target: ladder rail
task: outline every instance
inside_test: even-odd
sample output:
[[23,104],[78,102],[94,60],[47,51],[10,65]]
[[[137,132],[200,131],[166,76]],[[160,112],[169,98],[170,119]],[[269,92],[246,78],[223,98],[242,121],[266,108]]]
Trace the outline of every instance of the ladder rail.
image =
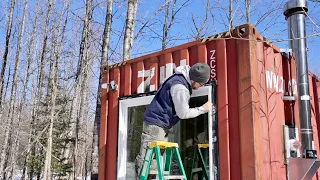
[[[204,175],[205,179],[209,180],[209,169],[207,165],[208,162],[205,159],[202,153],[201,149],[206,150],[206,153],[209,153],[209,145],[207,144],[197,144],[194,148],[192,163],[191,170],[190,174],[189,179],[192,180],[194,172],[195,173],[203,172],[201,173]],[[194,168],[196,156],[197,153],[198,160],[200,164],[201,167]]]

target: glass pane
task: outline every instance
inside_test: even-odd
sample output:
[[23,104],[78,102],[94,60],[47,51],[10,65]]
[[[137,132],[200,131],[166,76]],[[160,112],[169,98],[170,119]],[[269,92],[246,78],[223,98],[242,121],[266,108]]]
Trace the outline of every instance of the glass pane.
[[[178,124],[179,128],[180,135],[179,139],[181,140],[179,142],[181,157],[183,161],[184,167],[189,179],[193,160],[193,155],[195,148],[197,144],[209,144],[208,127],[208,113],[199,116],[195,118],[186,119],[184,120],[180,120]],[[195,97],[190,99],[190,103],[189,104],[191,108],[198,107],[202,105],[208,101],[208,96],[201,96]],[[201,167],[200,162],[195,155],[194,163],[194,167]],[[203,154],[207,163],[209,162],[209,152],[207,149]],[[192,179],[201,179],[198,174],[194,174]]]
[[[208,112],[195,118],[180,120],[178,124],[172,128],[176,137],[169,137],[169,141],[176,142],[179,144],[180,149],[180,153],[184,166],[186,174],[189,180],[193,158],[193,154],[195,149],[196,144],[209,144],[208,127]],[[128,108],[128,116],[127,149],[127,168],[126,179],[128,180],[135,179],[135,159],[139,152],[141,143],[141,135],[143,127],[143,115],[148,105],[133,107]],[[208,96],[200,96],[191,98],[189,104],[191,108],[198,107],[202,105],[208,101]],[[206,151],[202,153],[204,154],[206,163],[210,162],[209,161],[209,153],[210,152]],[[200,167],[200,162],[196,156],[194,163],[194,167]],[[197,174],[194,174],[193,179],[201,179],[201,172],[199,177]]]
[[126,179],[135,179],[135,159],[139,152],[141,143],[141,135],[143,127],[143,115],[147,107],[147,105],[143,105],[145,106],[130,107],[128,110],[128,128],[127,135],[128,133],[127,140],[127,174]]

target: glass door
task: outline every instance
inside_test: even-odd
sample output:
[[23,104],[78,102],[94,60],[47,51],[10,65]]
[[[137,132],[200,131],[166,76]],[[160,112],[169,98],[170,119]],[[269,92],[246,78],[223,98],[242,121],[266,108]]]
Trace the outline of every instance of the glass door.
[[[117,179],[126,180],[132,180],[136,179],[135,166],[135,158],[139,152],[140,146],[140,141],[143,125],[143,115],[146,109],[153,99],[154,95],[141,97],[122,99],[119,104],[119,118],[118,141],[118,146]],[[173,128],[175,136],[168,139],[179,144],[180,153],[188,179],[190,175],[193,155],[194,146],[197,144],[209,144],[208,158],[209,164],[209,172],[210,179],[215,180],[217,158],[215,138],[216,127],[214,122],[213,113],[210,112],[191,119],[180,120]],[[208,101],[212,102],[212,97],[213,93],[212,86],[206,86],[193,91],[190,101],[190,107],[198,107]],[[193,179],[197,179],[197,175],[195,175]]]

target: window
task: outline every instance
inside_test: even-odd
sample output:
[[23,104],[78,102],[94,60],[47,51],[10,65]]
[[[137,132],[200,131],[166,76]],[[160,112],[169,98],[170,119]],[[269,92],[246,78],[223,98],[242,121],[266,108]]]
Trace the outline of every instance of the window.
[[[127,180],[136,179],[135,166],[135,159],[140,150],[142,127],[143,129],[143,115],[147,107],[151,102],[154,96],[149,96],[120,100],[119,117],[118,153],[118,179]],[[191,119],[180,120],[173,128],[175,136],[168,140],[179,143],[180,153],[188,178],[189,178],[191,167],[194,147],[197,143],[206,144],[213,144],[209,137],[212,136],[212,117],[210,112]],[[189,103],[190,107],[198,107],[210,100],[211,100],[211,86],[201,87],[199,90],[193,92]],[[209,155],[207,159],[211,164],[213,163],[212,146],[209,147]],[[210,172],[212,172],[212,166],[210,166]]]

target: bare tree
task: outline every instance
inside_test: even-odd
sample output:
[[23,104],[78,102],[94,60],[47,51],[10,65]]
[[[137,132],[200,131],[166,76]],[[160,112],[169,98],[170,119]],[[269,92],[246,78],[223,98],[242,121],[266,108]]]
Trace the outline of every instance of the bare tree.
[[168,8],[168,4],[169,4],[173,1],[171,0],[167,0],[164,4],[160,6],[158,10],[154,12],[152,16],[143,24],[137,32],[137,33],[134,37],[134,41],[142,34],[144,29],[148,27],[149,29],[148,25],[152,23],[151,22],[162,10],[166,8],[166,9]]
[[127,10],[126,23],[124,39],[123,44],[123,61],[131,59],[132,52],[132,48],[134,35],[134,31],[136,19],[136,15],[138,4],[138,0],[128,0],[128,6]]
[[55,81],[55,58],[52,57],[50,60],[50,76],[49,74],[50,85],[49,85],[51,97],[50,100],[50,121],[49,132],[48,138],[46,155],[45,162],[45,167],[44,174],[43,176],[44,180],[50,180],[51,178],[51,167],[52,149],[52,134],[55,116],[55,107],[56,95],[57,91]]
[[[48,94],[50,94],[50,122],[48,139],[47,146],[45,165],[44,178],[51,179],[52,177],[51,169],[52,163],[52,153],[54,153],[53,144],[53,134],[54,126],[60,111],[61,111],[60,105],[56,103],[58,96],[57,97],[59,82],[60,67],[61,55],[64,45],[65,34],[68,21],[68,15],[70,7],[70,0],[68,0],[66,4],[60,13],[59,18],[59,22],[55,26],[56,31],[53,44],[53,55],[51,55],[50,63],[50,67],[49,80],[50,81],[48,89]],[[63,26],[62,25],[64,12],[66,15]],[[64,148],[58,150],[63,154]],[[63,134],[58,137],[62,139]],[[56,113],[57,107],[58,109]]]
[[40,60],[40,81],[38,82],[39,84],[40,90],[39,94],[38,92],[39,100],[41,100],[42,94],[42,89],[44,86],[45,71],[46,57],[47,51],[48,35],[49,29],[50,17],[52,6],[52,0],[48,0],[48,4],[47,9],[45,23],[44,36],[43,40],[42,49]]
[[[35,96],[34,105],[32,108],[31,131],[30,129],[32,135],[35,136],[36,134],[36,130],[34,129],[38,121],[39,115],[39,113],[38,113],[43,93],[42,92],[42,88],[44,83],[46,58],[45,58],[47,51],[47,47],[48,35],[49,29],[50,13],[52,6],[52,0],[48,0],[46,15],[44,29],[44,34],[41,53],[40,58],[40,62],[38,62],[38,65],[37,84],[35,92]],[[42,151],[41,149],[36,147],[36,145],[32,145],[30,148],[30,156],[34,156]],[[29,176],[31,178],[33,178],[34,172],[33,173],[34,168],[31,168]],[[37,174],[37,178],[39,179],[41,175],[38,171]],[[48,175],[48,171],[49,170],[45,169],[46,174],[46,178]],[[34,138],[31,138],[30,141],[33,142]],[[46,169],[49,166],[45,166]]]
[[[29,84],[30,77],[32,73],[31,68],[31,66],[34,60],[32,52],[34,51],[34,47],[35,37],[37,30],[37,22],[39,15],[40,14],[36,12],[36,14],[34,22],[32,27],[32,31],[30,39],[28,44],[27,55],[27,67],[24,79],[23,90],[23,96],[21,97],[26,97],[28,82]],[[27,179],[28,168],[27,167],[27,160],[29,156],[30,152],[31,142],[31,138],[29,138],[27,146],[28,147],[26,153],[26,155],[24,159],[24,164],[23,168],[22,179]],[[20,104],[20,110],[18,119],[22,118],[21,117],[21,114],[23,111],[25,103],[25,98],[23,98],[21,103]],[[30,134],[33,134],[32,127],[31,125],[30,128]],[[30,172],[32,178],[32,169]],[[37,9],[38,5],[36,8]]]
[[[101,100],[101,81],[102,73],[100,69],[99,78],[99,82],[97,96],[96,107],[94,125],[93,132],[92,149],[93,147],[92,153],[92,157],[90,162],[91,166],[91,178],[94,179],[98,179],[98,170],[99,148],[99,142],[100,138],[99,134],[100,128],[100,122]],[[107,0],[107,11],[105,21],[104,31],[103,35],[102,54],[101,58],[100,67],[107,66],[108,64],[108,53],[110,38],[112,21],[113,17],[112,18],[113,5],[114,1],[112,0]]]
[[[9,19],[8,23],[8,27],[6,35],[6,46],[4,55],[3,60],[2,69],[0,79],[0,111],[2,111],[2,95],[3,91],[4,77],[6,66],[6,65],[8,58],[8,54],[10,42],[12,25],[12,20],[15,3],[15,0],[12,0],[11,3]],[[11,137],[11,128],[6,129],[4,144],[1,155],[0,168],[0,178],[6,179],[6,173],[4,170],[8,161],[9,145]],[[10,103],[10,109],[12,108],[13,104],[13,99],[16,96],[12,97],[11,95]],[[17,67],[15,67],[15,71],[14,76],[17,76],[16,69],[17,71]],[[10,94],[12,95],[16,93],[14,88],[14,93]],[[16,65],[19,60],[16,59]],[[9,120],[10,124],[14,123]]]
[[[88,37],[89,39],[90,24],[92,17],[92,13],[93,9],[92,4],[92,0],[87,0],[86,3],[86,7],[84,21],[80,46],[79,53],[79,57],[76,75],[75,78],[75,84],[73,92],[74,92],[73,97],[71,111],[72,119],[75,119],[74,128],[73,126],[74,132],[74,137],[75,137],[72,157],[73,161],[73,179],[76,179],[77,175],[77,165],[78,163],[77,158],[79,143],[79,138],[80,118],[81,118],[79,113],[76,113],[79,115],[75,118],[73,117],[74,111],[78,109],[79,106],[80,111],[82,107],[77,102],[78,91],[81,86],[79,85],[82,83],[81,78],[83,79],[82,74],[84,70],[83,66],[87,66],[86,52],[88,51],[88,44],[89,42]],[[80,102],[81,105],[81,99],[83,102],[83,97],[81,97],[85,95],[81,93]],[[82,89],[80,89],[81,91],[82,93]]]
[[[90,37],[88,32],[87,36],[86,49],[84,60],[84,66],[82,75],[82,77],[83,75],[80,89],[80,105],[77,117],[77,121],[79,124],[84,124],[85,119],[86,107],[88,107],[87,104],[88,80],[89,66],[91,66],[90,59],[89,55],[90,47],[88,42],[90,41],[89,37]],[[81,155],[76,158],[81,159],[81,166],[79,166],[78,174],[81,175],[87,176],[87,174],[82,172],[84,168],[86,161],[86,155],[87,155],[84,150],[86,149],[86,139],[87,135],[85,134],[83,139],[85,139],[83,144],[82,145],[82,151],[80,154],[78,149],[77,153]],[[80,134],[78,131],[78,136],[80,136]],[[80,138],[78,137],[77,137],[76,140]],[[89,30],[90,32],[90,27]],[[78,144],[77,147],[79,146]]]
[[[11,33],[12,29],[12,22],[14,9],[16,1],[17,0],[11,0],[11,3],[9,16],[8,25],[6,33],[6,40],[5,51],[3,57],[2,68],[0,78],[0,113],[1,115],[2,107],[2,97],[4,85],[4,79],[6,68],[7,63],[8,59],[8,54],[10,46]],[[2,174],[3,164],[3,160],[2,160],[4,157],[3,158],[1,154],[0,170],[0,174]]]
[[229,30],[233,29],[233,0],[229,0],[229,14],[228,18],[229,26]]
[[[28,0],[26,0],[24,5],[23,16],[21,23],[20,29],[20,33],[18,39],[17,50],[15,59],[15,65],[13,77],[13,81],[11,93],[10,103],[9,108],[8,119],[10,123],[9,123],[11,127],[13,126],[15,110],[15,107],[18,106],[16,98],[17,92],[16,92],[18,84],[18,74],[20,67],[20,57],[22,46],[22,38],[24,37],[26,16],[28,5]],[[13,174],[15,167],[16,157],[19,148],[15,148],[18,147],[18,136],[20,120],[18,116],[17,129],[14,129],[10,128],[9,135],[9,142],[12,136],[10,131],[13,131],[15,135],[14,140],[8,151],[9,153],[7,154],[11,153],[11,164],[12,162],[11,171],[11,178],[14,178],[14,172]],[[16,150],[14,151],[16,152],[12,152],[12,149]]]
[[208,21],[210,12],[211,12],[210,4],[210,0],[207,0],[206,4],[205,2],[205,18],[204,16],[203,21],[200,26],[197,25],[196,20],[194,17],[194,15],[192,12],[192,21],[196,32],[192,33],[195,35],[193,35],[196,40],[202,39],[201,38],[202,36],[204,32],[203,32],[207,26]]
[[246,22],[249,23],[250,23],[250,6],[251,0],[245,0],[246,12]]
[[186,0],[176,9],[175,9],[177,5],[177,0],[173,0],[173,2],[168,3],[166,6],[164,21],[163,25],[161,41],[162,45],[162,49],[165,49],[170,41],[169,34],[169,33],[174,22],[178,13],[185,7],[186,7],[191,0]]
[[[67,3],[66,9],[62,12],[60,17],[60,21],[61,23],[64,12],[66,12],[66,15],[62,29],[58,28],[58,33],[56,34],[60,35],[61,33],[61,37],[60,42],[56,42],[57,46],[55,47],[59,48],[55,50],[56,64],[56,82],[58,86],[59,84],[59,74],[60,70],[61,54],[62,51],[64,46],[63,45],[65,40],[65,36],[67,25],[69,20],[69,16],[70,6],[71,0],[68,0]],[[55,40],[58,41],[58,38]],[[59,26],[60,28],[60,25]]]

